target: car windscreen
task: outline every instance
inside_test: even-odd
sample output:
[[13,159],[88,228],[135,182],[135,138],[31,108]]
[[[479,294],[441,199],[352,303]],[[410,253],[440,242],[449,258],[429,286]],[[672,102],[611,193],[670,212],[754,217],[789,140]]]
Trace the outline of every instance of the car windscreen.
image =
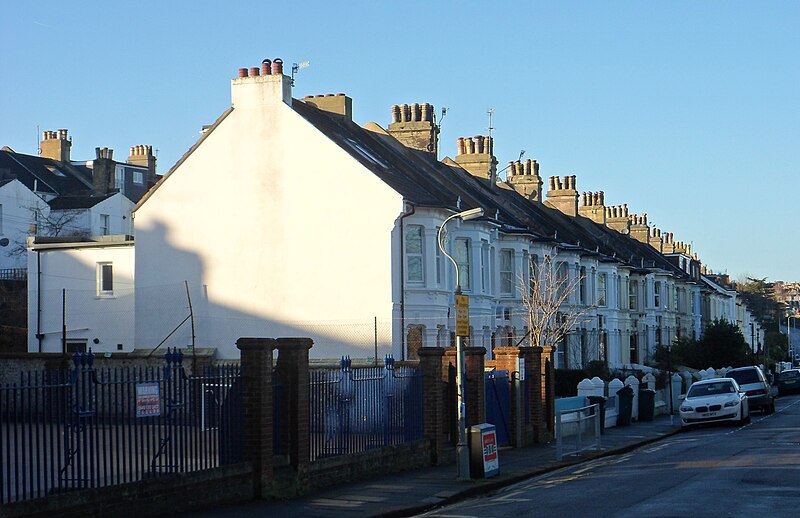
[[783,381],[787,380],[800,378],[800,371],[792,370],[788,371],[785,371],[781,373],[780,372],[779,379]]
[[732,383],[728,382],[717,382],[692,385],[687,394],[688,398],[700,397],[724,394],[734,393],[735,389]]
[[726,377],[736,380],[739,385],[754,383],[757,383],[761,381],[756,370],[754,369],[746,369],[748,370],[734,371],[727,373]]

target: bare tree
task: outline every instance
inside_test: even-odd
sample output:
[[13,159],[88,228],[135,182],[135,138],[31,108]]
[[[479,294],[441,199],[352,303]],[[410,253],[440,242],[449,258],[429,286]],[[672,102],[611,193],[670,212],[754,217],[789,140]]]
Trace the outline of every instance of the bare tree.
[[[74,223],[81,215],[81,211],[71,210],[62,210],[56,211],[48,210],[44,210],[40,207],[27,207],[31,214],[30,221],[32,221],[28,234],[37,236],[56,237],[60,236],[77,238],[90,236],[89,231],[75,227]],[[23,241],[19,242],[14,242],[12,247],[5,253],[10,257],[24,256],[27,252],[27,242]]]
[[529,336],[531,345],[550,345],[557,346],[567,336],[572,333],[575,327],[588,320],[594,306],[577,304],[573,300],[572,294],[579,290],[583,276],[569,276],[567,263],[561,261],[555,262],[552,254],[543,256],[541,263],[537,263],[531,258],[529,281],[525,281],[524,277],[520,279],[519,284],[523,306],[527,314]]

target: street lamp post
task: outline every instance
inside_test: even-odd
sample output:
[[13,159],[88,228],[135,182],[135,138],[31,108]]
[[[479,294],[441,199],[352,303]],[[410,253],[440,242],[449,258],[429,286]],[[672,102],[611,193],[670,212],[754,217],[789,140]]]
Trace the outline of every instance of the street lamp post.
[[[464,365],[465,361],[462,340],[463,332],[456,323],[456,369],[458,432],[456,451],[457,455],[457,470],[458,480],[470,480],[469,455],[466,433],[466,416],[464,399],[465,393],[465,382]],[[455,288],[456,302],[461,295],[458,264],[446,250],[442,241],[442,233],[446,225],[451,219],[460,218],[463,222],[483,216],[484,212],[483,208],[475,208],[454,214],[445,219],[440,228],[437,235],[438,247],[453,265],[455,270]],[[460,318],[456,307],[456,319]]]

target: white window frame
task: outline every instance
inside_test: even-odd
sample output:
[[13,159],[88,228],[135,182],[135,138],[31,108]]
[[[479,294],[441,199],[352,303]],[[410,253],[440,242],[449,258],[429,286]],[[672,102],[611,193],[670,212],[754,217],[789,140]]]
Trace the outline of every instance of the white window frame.
[[122,192],[124,189],[124,182],[125,176],[123,167],[116,167],[115,170],[115,189],[118,189]]
[[[438,286],[443,286],[443,261],[444,257],[437,241],[436,246],[435,262],[436,274],[436,282]],[[439,227],[436,228],[437,236],[439,231]]]
[[597,302],[598,306],[605,307],[607,304],[607,274],[602,272],[598,273],[598,295]]
[[[404,239],[405,253],[405,270],[406,282],[410,284],[425,284],[425,263],[424,259],[425,237],[424,227],[421,225],[410,225],[406,227]],[[416,234],[418,234],[419,240],[419,252],[411,252],[409,249],[409,237],[417,237]],[[409,264],[413,261],[419,261],[419,276],[411,278],[412,270]]]
[[144,183],[144,173],[140,171],[133,171],[132,178],[133,183],[137,185],[143,185]]
[[587,305],[588,290],[588,286],[587,271],[585,266],[580,266],[578,270],[579,280],[579,301],[581,305]]
[[109,235],[110,231],[110,214],[100,214],[99,218],[100,222],[100,235]]
[[482,293],[488,293],[489,289],[489,274],[490,270],[489,265],[489,246],[487,241],[482,241],[481,246],[481,273]]
[[660,306],[661,298],[661,282],[659,281],[655,281],[654,286],[654,304],[656,309],[661,309],[661,304]]
[[[97,262],[97,297],[110,298],[114,296],[113,281],[113,262]],[[106,285],[106,280],[104,273],[106,268],[110,268],[110,286]]]
[[[471,291],[471,283],[470,238],[457,238],[454,240],[453,257],[458,267],[458,278],[462,291]],[[463,246],[464,256],[461,258],[461,247]]]
[[514,250],[506,248],[500,250],[500,296],[507,297],[513,297],[514,293]]

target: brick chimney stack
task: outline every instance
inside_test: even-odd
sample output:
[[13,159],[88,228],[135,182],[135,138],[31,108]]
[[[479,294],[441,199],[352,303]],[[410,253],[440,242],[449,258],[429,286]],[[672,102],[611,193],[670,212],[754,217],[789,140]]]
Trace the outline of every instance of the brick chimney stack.
[[435,123],[435,108],[430,104],[426,103],[420,104],[414,103],[410,105],[406,104],[392,106],[392,121],[388,127],[388,132],[406,147],[428,153],[432,159],[438,160],[438,141],[439,129]]
[[649,227],[647,221],[647,214],[643,213],[641,216],[634,214],[629,217],[630,221],[629,232],[631,237],[643,243],[647,244],[649,240]]
[[673,233],[664,233],[662,237],[662,243],[661,248],[662,253],[667,254],[671,254],[675,253],[675,245],[674,240]]
[[587,192],[582,193],[582,205],[578,208],[579,214],[599,224],[604,225],[606,224],[606,209],[604,205],[604,191],[594,192],[595,193]]
[[554,176],[549,177],[549,189],[547,193],[547,204],[556,209],[569,216],[575,217],[578,213],[578,193],[576,189],[576,175],[562,177]]
[[352,121],[352,99],[343,93],[334,94],[330,93],[329,94],[310,96],[306,96],[301,100],[306,103],[314,106],[321,110],[341,117],[348,121]]
[[606,226],[623,234],[629,234],[629,225],[630,223],[627,203],[622,205],[610,206],[605,208],[606,214]]
[[489,136],[481,136],[458,138],[458,153],[454,161],[474,176],[490,180],[496,180],[497,174],[497,161],[493,154],[493,138]]
[[146,181],[148,186],[153,185],[156,181],[156,158],[153,154],[153,150],[152,146],[146,145],[138,145],[130,148],[130,155],[127,160],[129,164],[147,167]]
[[527,199],[538,203],[542,203],[542,189],[543,181],[539,174],[539,163],[535,160],[527,160],[523,163],[519,161],[509,163],[507,183],[513,187],[517,192]]
[[57,131],[44,131],[42,140],[40,144],[41,156],[63,162],[70,162],[71,138],[68,138],[68,129],[60,129]]
[[648,244],[654,248],[657,252],[662,252],[662,237],[661,230],[654,227],[649,230]]
[[96,194],[106,194],[114,188],[115,173],[116,163],[113,159],[113,149],[96,147],[96,157],[92,163],[92,171],[93,189]]

